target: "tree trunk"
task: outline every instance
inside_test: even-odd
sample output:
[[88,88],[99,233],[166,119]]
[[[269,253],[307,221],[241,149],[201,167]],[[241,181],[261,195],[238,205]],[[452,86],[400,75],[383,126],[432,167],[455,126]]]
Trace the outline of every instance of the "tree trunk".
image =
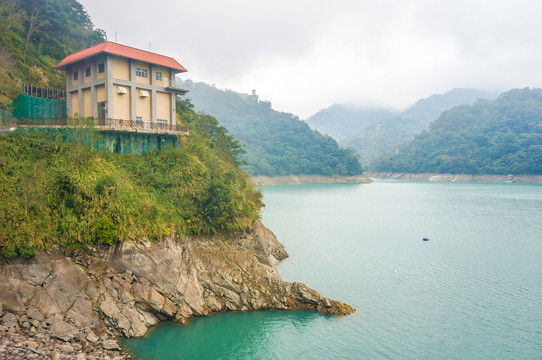
[[36,27],[36,24],[39,12],[39,6],[35,3],[37,2],[33,2],[32,7],[30,14],[29,25],[26,38],[24,51],[23,54],[23,62],[26,62],[26,57],[32,34]]

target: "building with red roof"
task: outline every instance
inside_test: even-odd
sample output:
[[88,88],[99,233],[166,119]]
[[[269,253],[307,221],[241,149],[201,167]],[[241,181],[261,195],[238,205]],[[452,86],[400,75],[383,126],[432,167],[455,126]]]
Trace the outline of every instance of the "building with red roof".
[[66,71],[66,86],[67,116],[72,117],[83,116],[98,119],[111,119],[136,121],[167,125],[176,125],[176,117],[175,100],[177,94],[185,94],[187,90],[176,88],[175,83],[175,74],[188,71],[173,58],[166,56],[108,41],[67,56],[55,68]]

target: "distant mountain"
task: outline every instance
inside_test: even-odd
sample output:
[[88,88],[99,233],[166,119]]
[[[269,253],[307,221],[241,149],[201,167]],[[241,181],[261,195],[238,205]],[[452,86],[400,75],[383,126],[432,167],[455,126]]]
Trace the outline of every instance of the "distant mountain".
[[294,115],[273,110],[270,102],[260,101],[257,97],[228,90],[220,90],[204,83],[196,83],[189,80],[178,83],[180,87],[190,90],[186,97],[194,104],[196,110],[204,112],[213,116],[238,139],[245,146],[246,152],[244,158],[248,164],[244,168],[252,175],[297,175],[301,174],[342,175],[357,175],[363,172],[358,159],[353,150],[346,150],[339,147],[335,140],[311,129],[305,122],[301,121]]
[[454,89],[444,94],[435,94],[426,99],[422,99],[396,117],[379,119],[360,133],[349,138],[340,141],[341,146],[354,148],[360,157],[363,166],[370,168],[371,161],[380,155],[392,150],[398,145],[413,138],[417,134],[428,128],[429,124],[439,116],[444,111],[458,105],[468,104],[472,103],[478,99],[485,98],[491,99],[497,96],[497,94],[471,89]]
[[430,125],[429,131],[421,133],[413,140],[398,147],[397,151],[393,151],[377,159],[371,168],[377,171],[384,171],[418,173],[426,172],[441,173],[492,174],[542,174],[542,89],[531,89],[527,88],[508,91],[494,100],[479,100],[473,104],[458,106],[442,113],[438,119]]
[[335,104],[325,109],[321,110],[306,120],[310,127],[320,132],[320,133],[329,135],[338,141],[361,132],[381,119],[386,119],[397,115],[397,112],[390,109],[365,107],[360,108],[346,105]]

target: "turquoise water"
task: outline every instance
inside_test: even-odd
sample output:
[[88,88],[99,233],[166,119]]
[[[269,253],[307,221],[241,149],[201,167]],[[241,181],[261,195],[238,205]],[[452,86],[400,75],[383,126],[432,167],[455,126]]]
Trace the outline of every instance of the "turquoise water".
[[326,316],[310,312],[283,312],[223,313],[193,320],[187,327],[169,323],[155,327],[146,338],[126,341],[124,345],[143,359],[542,359],[542,185],[381,181],[366,185],[319,185],[263,187],[264,199],[263,223],[273,230],[290,255],[278,268],[286,281],[301,281],[325,295],[349,303],[359,310],[355,314],[342,318]]

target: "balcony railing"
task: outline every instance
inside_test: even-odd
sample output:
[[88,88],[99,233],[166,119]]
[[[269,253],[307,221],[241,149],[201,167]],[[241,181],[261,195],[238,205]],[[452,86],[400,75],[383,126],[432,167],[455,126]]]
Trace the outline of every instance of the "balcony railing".
[[59,118],[0,118],[0,128],[21,127],[94,127],[100,130],[107,130],[152,133],[167,133],[183,135],[188,135],[189,131],[188,126],[135,120],[111,119],[77,118],[73,119]]
[[189,90],[177,87],[177,86],[174,80],[172,81],[168,79],[164,79],[163,84],[164,82],[164,87],[169,90],[178,94],[179,95],[183,95],[189,92]]

